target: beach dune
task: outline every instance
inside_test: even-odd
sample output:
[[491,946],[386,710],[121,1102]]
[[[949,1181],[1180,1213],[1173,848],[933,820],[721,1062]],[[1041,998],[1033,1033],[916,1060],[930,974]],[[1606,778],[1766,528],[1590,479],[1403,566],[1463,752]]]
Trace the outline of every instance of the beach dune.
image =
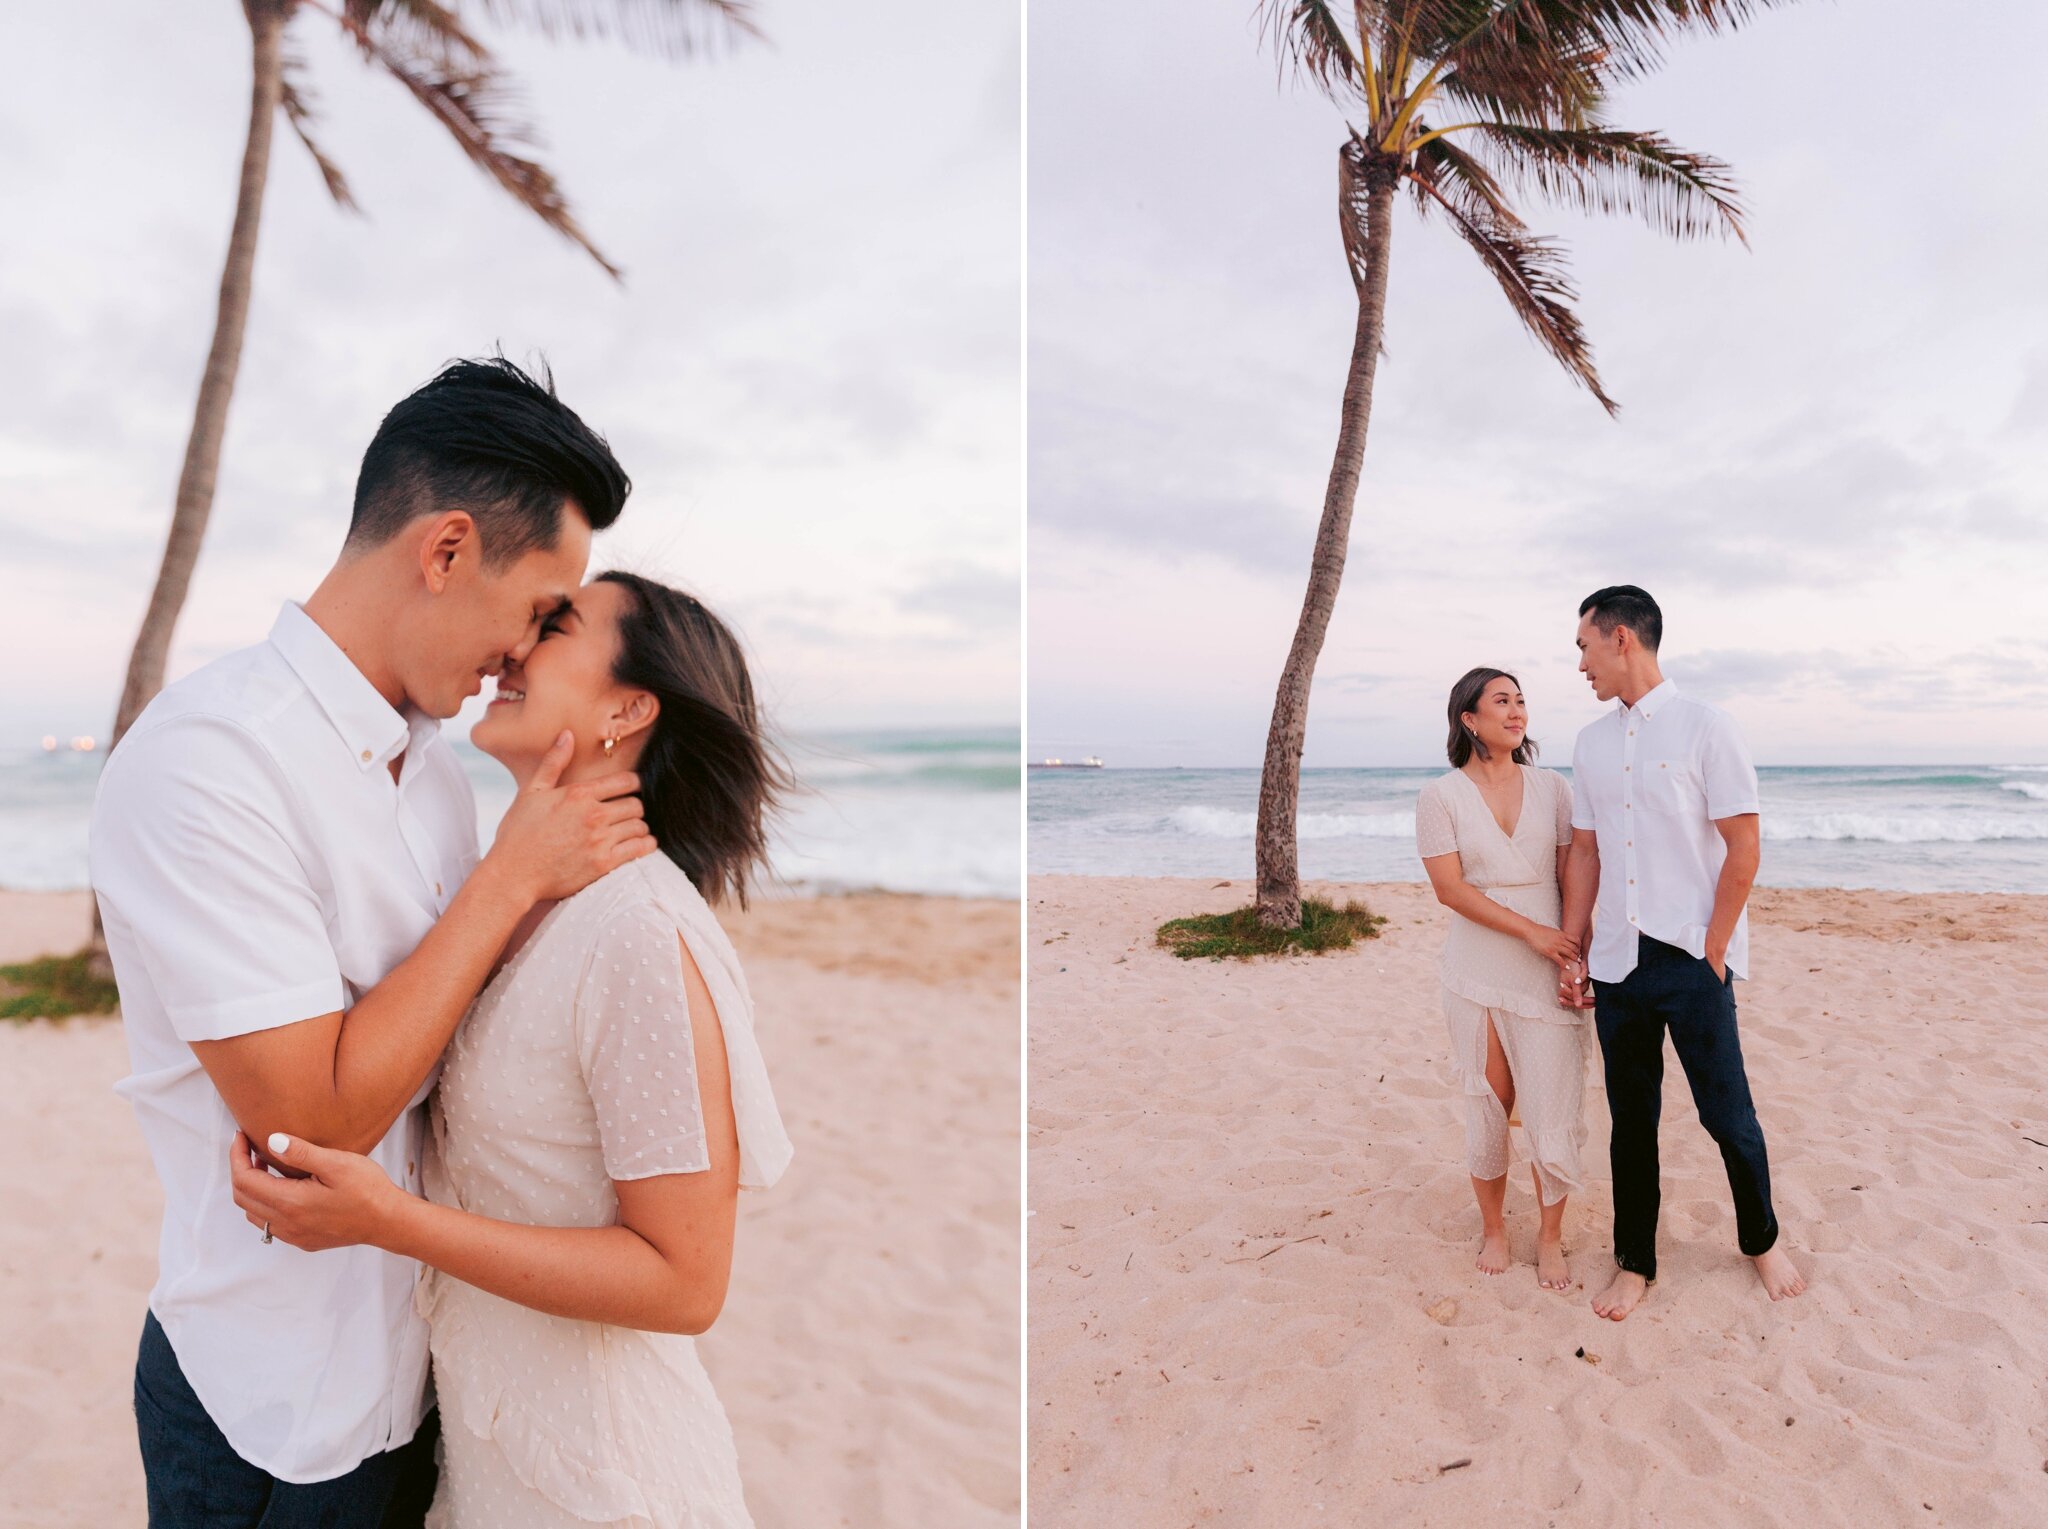
[[[698,1347],[732,1419],[752,1510],[761,1529],[894,1525],[974,1529],[1016,1524],[1021,1497],[1018,1453],[1017,904],[879,894],[767,903],[729,921],[757,1001],[758,1029],[798,1156],[775,1190],[743,1197],[734,1276],[726,1311]],[[143,1523],[143,1489],[129,1398],[135,1346],[154,1267],[161,1196],[132,1114],[109,1090],[127,1067],[118,1021],[0,1024],[0,1068],[13,1100],[0,1122],[0,1527],[70,1529]],[[79,947],[87,932],[85,895],[0,893],[0,962]]]
[[1029,1482],[1032,1523],[1053,1526],[1567,1526],[2036,1526],[2048,1512],[2048,897],[1759,890],[1752,902],[1754,980],[1738,985],[1743,1040],[1787,1246],[1812,1283],[1801,1299],[1772,1305],[1736,1248],[1726,1180],[1673,1057],[1666,1067],[1659,1283],[1625,1324],[1598,1320],[1587,1303],[1611,1273],[1607,1114],[1596,1062],[1587,1086],[1589,1195],[1569,1208],[1565,1236],[1577,1289],[1542,1292],[1532,1270],[1536,1212],[1518,1134],[1507,1205],[1517,1267],[1495,1279],[1474,1270],[1478,1236],[1433,972],[1447,916],[1419,885],[1315,886],[1316,895],[1360,897],[1390,920],[1381,937],[1340,954],[1250,963],[1181,962],[1151,945],[1165,918],[1244,905],[1251,883],[1038,876],[1029,883]]

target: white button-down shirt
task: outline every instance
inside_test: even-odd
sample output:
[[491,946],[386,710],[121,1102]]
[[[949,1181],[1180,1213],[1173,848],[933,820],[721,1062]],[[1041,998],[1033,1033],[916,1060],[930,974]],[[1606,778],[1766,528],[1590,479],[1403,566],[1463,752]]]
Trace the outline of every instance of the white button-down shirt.
[[[1682,695],[1668,679],[1629,706],[1619,706],[1580,732],[1573,760],[1573,828],[1596,831],[1601,865],[1588,972],[1596,983],[1622,981],[1637,965],[1639,933],[1703,958],[1726,846],[1714,821],[1760,811],[1756,771],[1732,719],[1718,709]],[[1746,907],[1739,916],[1726,955],[1727,970],[1747,979],[1748,935]]]
[[[266,643],[230,654],[161,692],[105,763],[92,822],[90,868],[118,985],[133,1072],[116,1088],[134,1107],[165,1192],[159,1276],[149,1300],[194,1391],[239,1456],[280,1479],[300,1483],[330,1479],[412,1438],[423,1413],[428,1360],[425,1326],[412,1307],[418,1264],[367,1246],[309,1253],[262,1240],[232,1200],[228,1157],[236,1122],[189,1044],[292,1024],[349,1006],[416,948],[478,859],[473,793],[436,720],[396,711],[297,604],[285,605]],[[394,1181],[416,1191],[428,1080],[371,1155]]]

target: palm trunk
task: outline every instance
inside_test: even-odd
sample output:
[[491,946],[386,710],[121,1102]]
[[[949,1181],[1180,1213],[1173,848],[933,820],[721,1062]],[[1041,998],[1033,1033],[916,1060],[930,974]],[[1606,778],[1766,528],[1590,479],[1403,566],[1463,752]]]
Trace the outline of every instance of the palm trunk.
[[1395,163],[1367,153],[1354,139],[1340,152],[1340,218],[1359,305],[1337,444],[1311,564],[1308,588],[1277,690],[1264,759],[1256,833],[1256,903],[1262,925],[1295,929],[1301,922],[1297,836],[1299,780],[1311,683],[1342,578],[1367,437],[1376,368],[1382,345],[1393,197],[1399,180]]
[[187,594],[214,497],[221,448],[244,337],[272,132],[282,93],[280,58],[285,12],[274,0],[250,0],[247,6],[254,44],[254,78],[249,125],[233,225],[219,292],[216,326],[202,380],[177,490],[174,511],[157,580],[131,656],[111,741],[116,744],[163,683],[170,640]]
[[[282,96],[281,42],[293,0],[243,0],[253,41],[253,82],[249,124],[230,239],[220,285],[215,330],[203,374],[159,574],[131,654],[109,746],[116,745],[163,684],[170,642],[187,595],[215,494],[219,460],[244,337],[273,128]],[[106,968],[104,938],[95,904],[91,950],[96,968]]]

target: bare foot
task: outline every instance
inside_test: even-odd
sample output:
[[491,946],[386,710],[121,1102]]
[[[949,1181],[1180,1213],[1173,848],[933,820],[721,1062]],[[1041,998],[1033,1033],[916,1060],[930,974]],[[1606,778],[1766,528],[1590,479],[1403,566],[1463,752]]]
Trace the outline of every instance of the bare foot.
[[1772,1301],[1796,1297],[1806,1289],[1806,1281],[1781,1246],[1776,1246],[1753,1259],[1760,1278]]
[[1599,1316],[1617,1321],[1625,1319],[1645,1297],[1648,1283],[1644,1276],[1625,1270],[1617,1270],[1615,1277],[1608,1287],[1593,1299],[1592,1307]]
[[1504,1228],[1498,1231],[1485,1233],[1476,1263],[1478,1269],[1490,1275],[1495,1275],[1505,1272],[1510,1266],[1508,1238]]
[[1545,1242],[1539,1238],[1537,1249],[1537,1266],[1541,1288],[1552,1290],[1565,1290],[1570,1288],[1570,1274],[1561,1241]]

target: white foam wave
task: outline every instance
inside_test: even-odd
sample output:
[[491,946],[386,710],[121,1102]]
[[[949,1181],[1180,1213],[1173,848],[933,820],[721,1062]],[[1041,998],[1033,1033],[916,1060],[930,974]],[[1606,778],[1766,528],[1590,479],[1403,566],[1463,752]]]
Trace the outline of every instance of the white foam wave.
[[1958,815],[1887,816],[1853,813],[1771,815],[1768,811],[1763,817],[1763,838],[1772,841],[1863,841],[1898,844],[1929,843],[1969,843],[2008,840],[2048,840],[2048,822],[2000,816]]
[[[2048,840],[2048,822],[2000,815],[1885,815],[1849,812],[1829,813],[1764,813],[1764,838],[1775,841],[1866,842],[1901,844]],[[1363,838],[1388,839],[1412,837],[1416,829],[1413,812],[1310,813],[1298,818],[1298,838],[1304,842]],[[1247,840],[1255,834],[1256,813],[1192,805],[1175,809],[1168,817],[1173,830],[1193,838]],[[2048,799],[2048,791],[2036,788],[2026,794]]]
[[2001,789],[2019,792],[2032,799],[2048,801],[2048,783],[2039,783],[2031,781],[2011,780],[2000,783]]
[[[1297,818],[1297,837],[1303,841],[1351,838],[1393,838],[1412,837],[1416,830],[1413,812],[1386,813],[1305,813]],[[1256,831],[1256,813],[1200,806],[1182,806],[1169,814],[1169,822],[1180,832],[1199,838],[1251,839]]]

